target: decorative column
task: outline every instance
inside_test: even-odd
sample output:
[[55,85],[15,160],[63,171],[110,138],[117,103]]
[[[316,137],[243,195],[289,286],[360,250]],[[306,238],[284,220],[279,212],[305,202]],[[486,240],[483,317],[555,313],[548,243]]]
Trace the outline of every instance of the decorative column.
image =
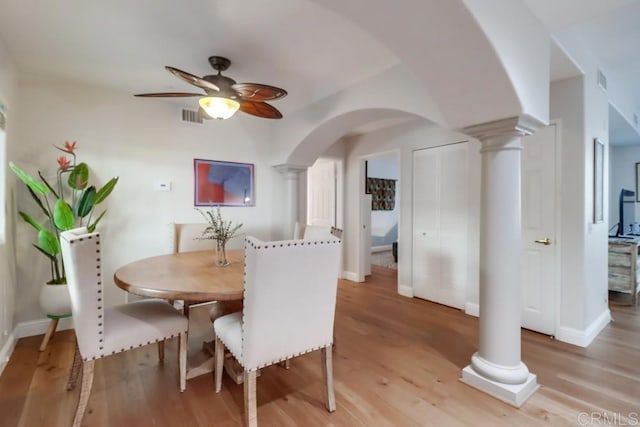
[[307,166],[284,164],[273,166],[277,170],[284,176],[285,182],[285,220],[283,233],[284,239],[292,239],[295,225],[298,220],[298,203],[299,181],[299,174],[307,170]]
[[480,237],[479,347],[471,359],[471,364],[462,370],[462,381],[518,408],[538,389],[536,378],[521,360],[521,318],[522,314],[521,285],[521,138],[541,126],[541,122],[528,116],[522,116],[479,125],[464,129],[465,133],[478,139],[482,143],[481,154],[482,161]]

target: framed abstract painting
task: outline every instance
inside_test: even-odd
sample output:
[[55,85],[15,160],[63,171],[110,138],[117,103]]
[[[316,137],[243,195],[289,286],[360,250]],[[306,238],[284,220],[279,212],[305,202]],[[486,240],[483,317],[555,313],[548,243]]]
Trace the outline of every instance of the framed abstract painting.
[[194,206],[255,206],[254,187],[254,164],[200,159],[194,159]]

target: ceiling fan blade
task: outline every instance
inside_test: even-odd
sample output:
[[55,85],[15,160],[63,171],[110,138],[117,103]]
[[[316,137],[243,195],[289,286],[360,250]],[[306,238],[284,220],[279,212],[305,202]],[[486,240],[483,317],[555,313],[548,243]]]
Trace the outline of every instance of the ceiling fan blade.
[[283,117],[279,110],[269,104],[262,102],[258,102],[246,100],[242,100],[240,103],[240,111],[252,115],[259,117],[271,119],[280,119]]
[[262,84],[252,83],[237,83],[232,85],[232,89],[240,93],[240,94],[243,99],[260,102],[279,99],[287,95],[287,91],[277,87]]
[[165,69],[188,83],[199,87],[206,90],[216,91],[216,92],[220,91],[220,88],[214,84],[194,75],[176,68],[168,66],[165,66]]
[[142,97],[190,97],[197,96],[201,97],[206,95],[202,94],[192,93],[178,92],[169,92],[165,93],[150,93],[136,94],[133,96]]

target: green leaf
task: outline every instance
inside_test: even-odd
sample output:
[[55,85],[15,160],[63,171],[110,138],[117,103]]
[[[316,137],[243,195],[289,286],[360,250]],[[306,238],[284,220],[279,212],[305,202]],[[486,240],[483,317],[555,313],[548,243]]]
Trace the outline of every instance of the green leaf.
[[42,248],[35,244],[32,244],[36,249],[46,256],[53,262],[57,261],[56,260],[56,256],[51,254],[47,252]]
[[87,186],[89,178],[89,171],[88,167],[86,163],[83,162],[74,167],[74,168],[71,172],[68,179],[68,185],[72,188],[78,190],[83,190]]
[[48,218],[50,218],[50,213],[46,207],[45,207],[40,198],[31,188],[27,186],[27,188],[29,192],[35,201],[39,206]]
[[94,205],[96,205],[100,203],[106,199],[110,194],[118,181],[119,177],[114,177],[109,181],[99,190],[98,191],[96,197],[94,201]]
[[88,215],[92,210],[95,203],[96,195],[96,190],[94,186],[91,186],[85,190],[82,195],[78,204],[77,209],[77,215],[82,218]]
[[56,192],[53,188],[47,181],[43,176],[39,170],[38,173],[38,174],[43,183],[47,186],[50,191],[51,191],[55,198],[59,198],[58,194]]
[[64,231],[69,230],[73,228],[75,224],[75,219],[71,208],[68,203],[61,199],[57,199],[55,203],[53,212],[54,218],[54,223],[57,228]]
[[46,228],[32,217],[26,213],[22,211],[19,211],[19,215],[23,218],[23,220],[33,226],[36,230],[40,231],[43,230],[47,230]]
[[49,191],[47,187],[43,184],[33,179],[30,175],[25,172],[12,162],[10,162],[9,165],[10,169],[31,189],[36,193],[43,194],[41,195],[46,195]]
[[60,247],[59,242],[56,236],[48,230],[44,229],[38,232],[38,237],[39,249],[48,254],[54,256],[60,252]]
[[98,223],[106,213],[106,210],[99,215],[99,216],[93,223],[93,224],[88,225],[87,229],[89,233],[92,233],[95,229]]

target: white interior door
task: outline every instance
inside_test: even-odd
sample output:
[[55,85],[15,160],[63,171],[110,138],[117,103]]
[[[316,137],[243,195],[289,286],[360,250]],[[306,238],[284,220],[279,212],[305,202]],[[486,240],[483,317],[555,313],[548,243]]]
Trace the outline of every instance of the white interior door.
[[337,208],[337,166],[335,161],[329,160],[319,160],[311,167],[307,169],[307,224],[320,225],[337,226],[336,216]]
[[522,327],[550,335],[555,334],[556,288],[556,266],[558,246],[556,240],[556,126],[552,125],[538,130],[535,134],[523,138],[522,173],[522,292],[523,308]]
[[361,251],[360,260],[361,264],[359,267],[360,281],[364,281],[365,277],[366,276],[371,274],[371,212],[372,194],[363,194],[360,198],[360,214],[359,247]]
[[413,238],[412,281],[415,296],[457,308],[463,308],[465,301],[467,274],[468,220],[468,192],[467,143],[462,143],[414,151],[413,156]]

